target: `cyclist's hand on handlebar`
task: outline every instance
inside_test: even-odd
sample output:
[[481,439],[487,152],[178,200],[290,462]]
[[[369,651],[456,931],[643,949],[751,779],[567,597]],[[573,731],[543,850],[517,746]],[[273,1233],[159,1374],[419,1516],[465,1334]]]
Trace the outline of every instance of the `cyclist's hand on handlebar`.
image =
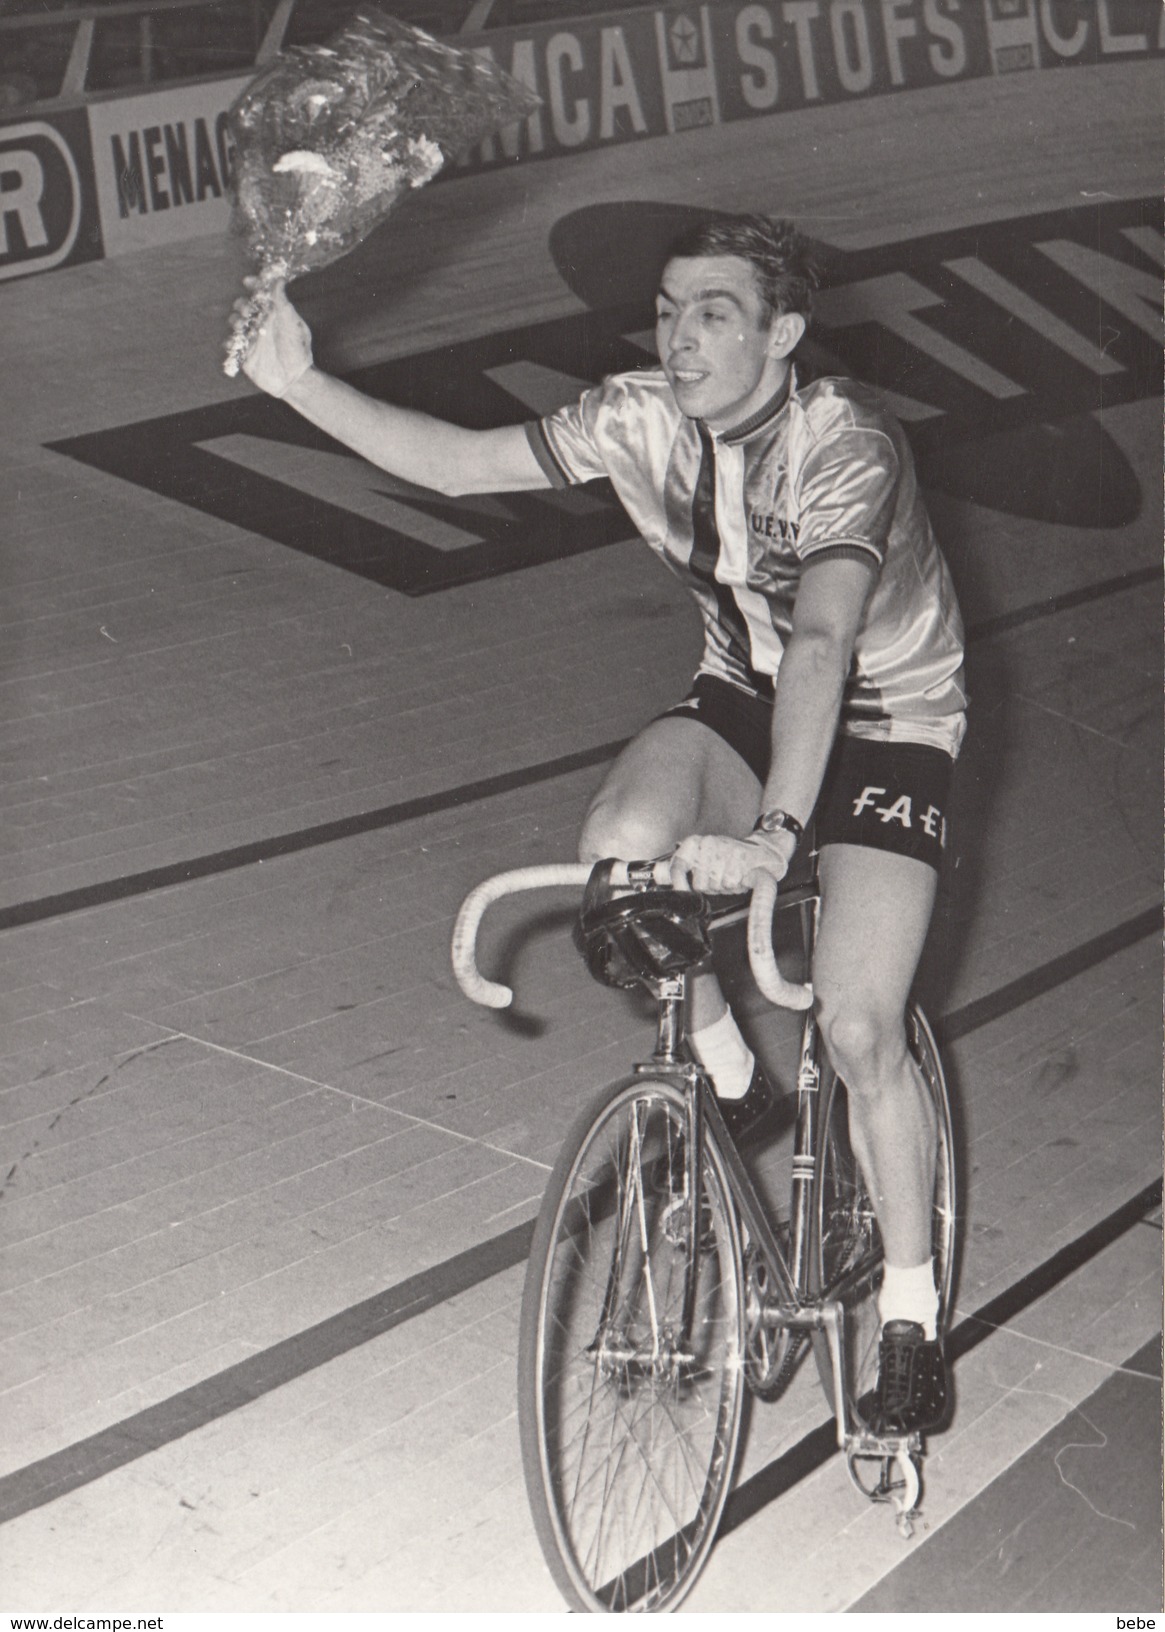
[[771,835],[754,834],[743,840],[713,835],[693,835],[682,841],[671,858],[671,874],[674,887],[692,889],[711,894],[735,894],[751,889],[758,874],[766,873],[778,881],[785,876],[797,843],[791,834],[779,833]]

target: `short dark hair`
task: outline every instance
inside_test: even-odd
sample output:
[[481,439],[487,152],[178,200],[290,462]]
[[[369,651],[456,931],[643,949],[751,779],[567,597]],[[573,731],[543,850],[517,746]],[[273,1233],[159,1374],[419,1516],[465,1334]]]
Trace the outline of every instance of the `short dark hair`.
[[684,230],[669,246],[666,260],[730,255],[747,261],[756,272],[762,296],[772,316],[795,312],[809,319],[814,293],[820,284],[820,270],[809,241],[786,219],[759,214],[717,215]]

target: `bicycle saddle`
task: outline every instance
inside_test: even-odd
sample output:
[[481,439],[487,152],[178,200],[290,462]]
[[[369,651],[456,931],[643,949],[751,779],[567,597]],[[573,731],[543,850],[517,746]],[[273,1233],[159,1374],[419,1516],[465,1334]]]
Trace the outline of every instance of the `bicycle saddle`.
[[635,987],[645,979],[657,979],[676,974],[705,960],[711,949],[705,918],[709,906],[703,894],[655,886],[627,891],[625,886],[611,885],[612,861],[597,863],[586,885],[576,931],[576,943],[593,977],[605,984],[621,988]]

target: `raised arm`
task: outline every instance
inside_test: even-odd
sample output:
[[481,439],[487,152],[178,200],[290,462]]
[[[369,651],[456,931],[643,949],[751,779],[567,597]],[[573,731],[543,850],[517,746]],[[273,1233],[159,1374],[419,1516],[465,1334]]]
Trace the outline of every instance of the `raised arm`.
[[375,400],[314,366],[309,329],[280,287],[275,290],[273,307],[242,367],[252,382],[269,394],[285,401],[305,418],[372,463],[403,480],[449,495],[547,488],[551,484],[531,450],[522,424],[476,432],[413,410]]

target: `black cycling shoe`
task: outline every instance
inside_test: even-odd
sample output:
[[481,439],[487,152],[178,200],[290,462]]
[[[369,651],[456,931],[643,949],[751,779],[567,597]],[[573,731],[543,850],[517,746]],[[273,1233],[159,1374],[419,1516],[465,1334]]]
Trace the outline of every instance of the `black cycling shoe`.
[[776,1105],[776,1096],[761,1069],[759,1063],[755,1063],[747,1092],[741,1098],[727,1099],[717,1096],[717,1107],[729,1133],[738,1145],[746,1135],[751,1134]]
[[941,1340],[928,1340],[921,1324],[904,1320],[890,1320],[883,1326],[879,1346],[877,1386],[859,1399],[857,1410],[875,1436],[892,1437],[933,1430],[943,1425],[948,1416],[949,1394],[946,1363]]

